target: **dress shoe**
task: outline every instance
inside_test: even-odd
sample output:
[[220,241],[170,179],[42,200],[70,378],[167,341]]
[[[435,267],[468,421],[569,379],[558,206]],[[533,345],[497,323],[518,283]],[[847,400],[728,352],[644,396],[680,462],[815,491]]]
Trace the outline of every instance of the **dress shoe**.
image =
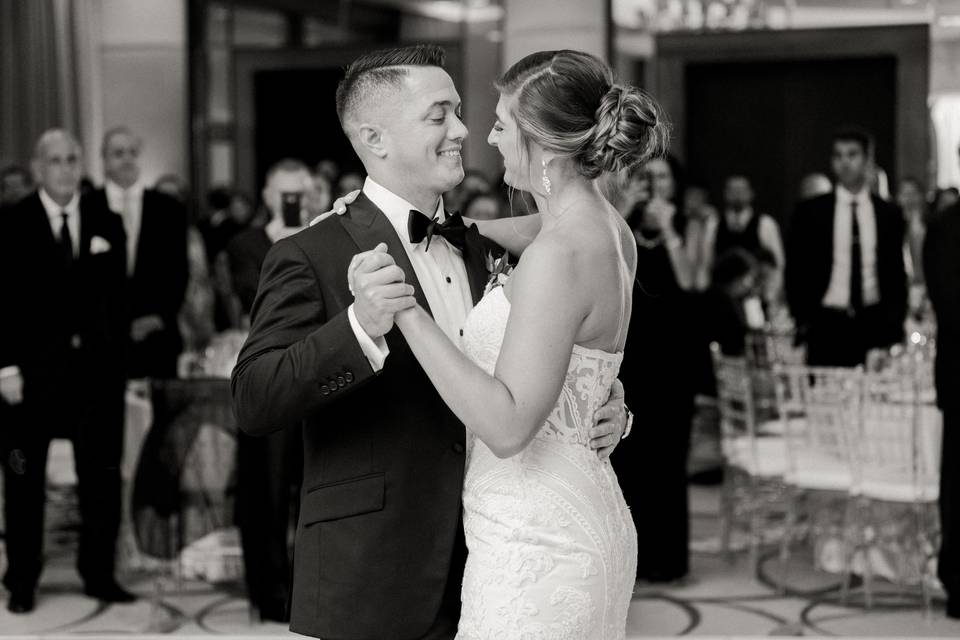
[[7,606],[8,611],[15,614],[25,614],[34,610],[35,606],[35,594],[31,591],[25,592],[11,592]]
[[953,619],[960,619],[960,595],[955,596],[948,596],[946,606],[946,617]]
[[261,621],[267,622],[290,623],[290,616],[285,601],[269,601],[258,604],[258,608]]
[[88,596],[105,602],[116,603],[129,603],[137,600],[137,596],[123,588],[115,582],[109,582],[101,583],[85,586],[84,593]]

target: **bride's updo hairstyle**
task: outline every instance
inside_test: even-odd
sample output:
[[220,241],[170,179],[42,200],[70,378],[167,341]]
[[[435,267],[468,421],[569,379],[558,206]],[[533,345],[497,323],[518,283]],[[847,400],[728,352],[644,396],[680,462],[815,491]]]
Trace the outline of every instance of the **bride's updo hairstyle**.
[[543,148],[574,160],[579,173],[590,180],[608,172],[618,172],[665,153],[668,145],[669,127],[658,104],[648,95],[636,87],[614,83],[612,71],[603,61],[587,53],[570,50],[538,52],[527,56],[510,67],[496,83],[496,88],[505,96],[511,97],[511,111],[525,146],[532,140]]

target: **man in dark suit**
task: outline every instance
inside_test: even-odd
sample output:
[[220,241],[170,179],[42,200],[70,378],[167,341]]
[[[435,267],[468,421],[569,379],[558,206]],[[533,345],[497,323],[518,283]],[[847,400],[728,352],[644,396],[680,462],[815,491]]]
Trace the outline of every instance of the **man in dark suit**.
[[120,220],[107,210],[80,198],[81,150],[74,137],[61,129],[44,132],[37,144],[33,166],[39,188],[0,221],[0,272],[7,274],[5,309],[0,326],[0,377],[4,416],[0,445],[4,473],[7,571],[2,581],[10,592],[8,610],[20,614],[34,608],[36,587],[41,573],[46,461],[50,438],[64,433],[71,438],[75,455],[81,525],[77,566],[88,595],[110,602],[125,602],[135,599],[114,581],[115,544],[120,520],[121,480],[120,473],[124,420],[124,340],[127,329],[124,293],[125,238]]
[[[252,329],[233,374],[234,407],[242,430],[259,435],[294,424],[303,423],[304,476],[295,552],[291,630],[324,638],[453,638],[456,632],[465,549],[461,518],[461,497],[465,458],[465,429],[441,399],[393,323],[393,314],[407,304],[411,291],[455,343],[460,343],[464,318],[482,293],[488,276],[485,266],[490,249],[474,227],[465,230],[459,217],[445,213],[441,196],[464,178],[460,150],[467,132],[460,119],[460,98],[443,68],[443,51],[433,46],[415,46],[364,55],[349,67],[337,93],[338,116],[369,175],[362,192],[343,215],[330,215],[304,231],[275,243],[265,261],[252,314]],[[355,290],[347,287],[347,271],[353,261]],[[436,225],[417,226],[422,216],[437,217]],[[619,436],[623,421],[610,428]],[[382,244],[388,251],[371,251]]]
[[960,391],[960,204],[955,204],[933,216],[929,223],[922,252],[927,291],[936,315],[937,333],[935,372],[938,403],[943,415],[943,432],[939,503],[941,527],[941,544],[938,563],[938,575],[947,593],[947,616],[960,619],[960,470],[960,401],[957,396]]
[[183,346],[177,322],[178,314],[183,303],[188,279],[187,244],[187,215],[183,204],[165,194],[144,187],[140,179],[139,157],[142,149],[142,141],[124,126],[108,130],[103,139],[102,156],[106,178],[104,188],[95,193],[99,206],[105,206],[121,217],[127,237],[127,266],[130,327],[128,365],[128,377],[173,378],[177,376],[177,360]]
[[[298,423],[263,437],[253,437],[241,432],[238,436],[237,461],[236,521],[240,531],[244,555],[245,580],[250,601],[259,613],[262,620],[289,621],[287,609],[290,583],[290,564],[288,558],[288,528],[291,511],[291,492],[300,486],[302,459],[300,427]],[[313,180],[306,165],[297,160],[285,159],[272,166],[267,172],[262,198],[272,217],[265,227],[251,227],[234,236],[217,259],[218,276],[226,279],[236,326],[246,327],[257,290],[260,271],[268,251],[274,243],[304,229],[307,212],[305,197],[313,187]]]
[[837,182],[834,192],[801,202],[794,214],[788,239],[785,279],[787,300],[797,327],[799,340],[806,342],[808,363],[812,365],[853,367],[864,363],[868,349],[891,346],[903,339],[903,325],[907,308],[906,278],[902,253],[904,225],[899,208],[869,193],[867,178],[873,152],[872,136],[862,130],[851,128],[834,133],[832,145],[832,166]]

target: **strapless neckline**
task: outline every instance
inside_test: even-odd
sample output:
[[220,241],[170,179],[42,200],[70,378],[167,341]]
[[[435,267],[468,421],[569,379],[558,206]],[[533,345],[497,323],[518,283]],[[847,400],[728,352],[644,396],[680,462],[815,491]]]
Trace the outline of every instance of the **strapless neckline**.
[[[602,355],[617,361],[623,359],[623,350],[614,352],[596,348],[588,347],[573,343],[573,351],[583,354],[593,356]],[[505,293],[502,286],[498,286],[490,293],[493,294],[499,293],[499,297],[508,308],[512,306],[511,302]]]

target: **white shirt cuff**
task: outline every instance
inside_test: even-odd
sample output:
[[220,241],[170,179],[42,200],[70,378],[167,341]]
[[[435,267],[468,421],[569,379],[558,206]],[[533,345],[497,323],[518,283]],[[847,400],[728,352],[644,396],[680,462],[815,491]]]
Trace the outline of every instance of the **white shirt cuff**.
[[389,349],[385,339],[383,336],[373,339],[364,331],[356,317],[353,303],[348,308],[347,312],[349,323],[365,356],[374,372],[379,372],[383,368],[386,357],[389,355]]
[[11,365],[6,367],[0,368],[0,379],[20,375],[20,368],[16,365]]

